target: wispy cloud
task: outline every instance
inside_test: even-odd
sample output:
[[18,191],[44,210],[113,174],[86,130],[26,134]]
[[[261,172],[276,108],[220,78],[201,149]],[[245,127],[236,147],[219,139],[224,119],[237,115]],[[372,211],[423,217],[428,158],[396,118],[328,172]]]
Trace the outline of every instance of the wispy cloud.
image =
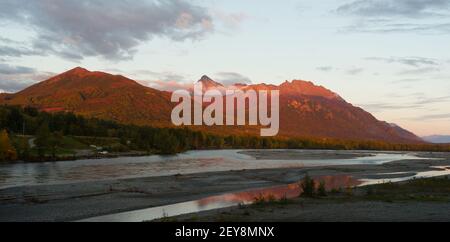
[[361,73],[365,70],[362,68],[351,68],[349,69],[345,72],[349,75],[356,75]]
[[243,22],[249,18],[246,14],[241,12],[235,13],[231,13],[225,12],[219,9],[214,9],[211,11],[211,15],[215,17],[218,20],[227,28],[234,29],[239,28],[239,27]]
[[[376,61],[383,62],[389,64],[398,64],[409,67],[409,69],[403,70],[396,73],[399,75],[415,75],[415,76],[424,74],[428,74],[432,72],[437,72],[441,70],[445,61],[438,60],[438,59],[422,57],[366,57],[365,60],[372,61]],[[424,79],[414,78],[405,78],[407,79],[402,79],[394,82],[398,83],[401,82],[414,82],[419,81]]]
[[[143,84],[160,90],[169,91],[173,91],[181,89],[188,90],[192,89],[193,85],[198,79],[189,78],[181,74],[170,72],[156,72],[145,70],[137,71],[133,73],[143,76],[147,76],[138,81]],[[230,86],[234,84],[251,84],[252,82],[249,78],[239,73],[233,72],[219,72],[212,75],[213,79],[218,82],[223,84],[225,86]]]
[[[362,104],[359,105],[372,112],[379,112],[389,110],[415,109],[422,108],[427,108],[427,105],[433,104],[444,103],[450,103],[450,96],[429,97],[425,93],[421,92],[412,93],[407,95],[403,94],[394,93],[390,93],[386,96],[392,98],[407,98],[409,101],[402,103],[397,102],[399,101],[385,102],[377,102]],[[430,111],[429,109],[426,110]]]
[[405,79],[401,79],[392,81],[390,82],[394,84],[405,83],[413,83],[423,81],[427,79],[419,78],[403,78]]
[[438,60],[430,58],[420,57],[387,57],[389,58],[383,57],[367,57],[366,60],[373,61],[380,61],[388,63],[396,63],[414,67],[427,66],[436,66],[440,64]]
[[235,84],[250,84],[252,83],[251,79],[239,73],[233,72],[219,72],[214,75],[214,79],[219,82],[226,86],[229,86]]
[[446,119],[450,119],[450,113],[442,113],[440,114],[434,114],[424,115],[417,117],[412,118],[410,119],[418,121],[435,120]]
[[172,92],[178,90],[191,90],[193,86],[193,83],[188,83],[180,81],[175,80],[169,81],[156,80],[153,80],[149,81],[141,81],[143,82],[148,86],[154,88],[158,90]]
[[340,31],[343,32],[375,33],[403,33],[426,34],[435,35],[450,34],[450,21],[447,23],[433,24],[435,23],[423,23],[425,24],[417,23],[377,23],[374,21],[367,21],[363,20],[358,23],[347,26]]
[[337,8],[337,12],[343,14],[347,14],[359,16],[374,17],[397,17],[418,18],[447,15],[450,8],[450,2],[446,0],[397,0],[393,1],[389,0],[358,0],[342,5]]
[[450,102],[450,96],[431,97],[429,97],[421,96],[421,98],[420,96],[416,102],[415,100],[415,104],[420,105],[432,104],[437,103]]
[[423,68],[418,68],[414,69],[404,70],[397,73],[400,75],[415,75],[413,76],[428,74],[434,72],[438,72],[442,69],[435,67],[421,67]]
[[353,24],[346,26],[342,31],[349,32],[372,33],[404,33],[427,34],[450,34],[450,1],[444,0],[397,0],[393,1],[389,0],[357,0],[338,7],[335,12],[342,16],[357,18]]
[[331,66],[320,66],[316,68],[317,70],[325,72],[328,72],[333,70],[333,67]]
[[[193,81],[188,79],[187,77],[182,74],[173,72],[165,71],[160,72],[147,70],[137,70],[128,74],[134,76],[139,76],[142,78],[137,78],[137,81],[142,84],[159,90],[168,91],[173,91],[181,89],[189,89],[193,85]],[[117,71],[122,73],[122,71]]]
[[379,102],[381,103],[376,103],[360,104],[359,106],[363,107],[363,108],[368,110],[372,112],[379,112],[387,110],[395,110],[406,109],[419,108],[422,106],[418,104],[401,104],[387,103]]

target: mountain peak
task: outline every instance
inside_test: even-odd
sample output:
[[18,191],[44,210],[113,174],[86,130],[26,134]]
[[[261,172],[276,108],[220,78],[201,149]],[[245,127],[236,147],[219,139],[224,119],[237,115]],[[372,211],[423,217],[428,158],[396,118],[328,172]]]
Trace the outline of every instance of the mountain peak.
[[299,94],[311,96],[318,96],[330,99],[337,99],[342,100],[342,98],[337,94],[327,89],[322,86],[315,85],[313,82],[301,80],[294,80],[290,82],[286,81],[279,87],[287,93],[298,94]]
[[80,67],[76,67],[64,73],[65,74],[72,74],[77,75],[91,73],[90,71],[84,68]]
[[203,75],[200,80],[200,81],[205,80],[213,81],[212,80],[212,79],[206,75]]
[[28,91],[30,90],[42,92],[53,89],[64,90],[77,90],[77,91],[91,88],[95,88],[99,90],[108,90],[120,87],[131,86],[135,86],[139,84],[132,80],[122,76],[118,75],[113,75],[108,73],[97,71],[90,71],[84,68],[80,67],[76,67],[72,69],[30,87]]
[[199,81],[198,82],[203,84],[204,88],[208,89],[212,88],[223,87],[223,85],[222,84],[215,81],[210,78],[206,75],[203,75]]

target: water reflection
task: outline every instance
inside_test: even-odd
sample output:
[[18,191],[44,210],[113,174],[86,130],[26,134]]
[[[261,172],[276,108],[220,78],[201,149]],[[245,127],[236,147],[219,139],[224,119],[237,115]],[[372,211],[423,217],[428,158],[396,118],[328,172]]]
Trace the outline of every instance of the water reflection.
[[[248,204],[254,202],[256,198],[273,198],[278,200],[284,198],[292,198],[300,196],[302,192],[300,182],[291,184],[259,189],[255,189],[241,192],[224,194],[224,195],[210,197],[198,200],[199,205],[210,205],[208,204],[223,202],[237,204],[241,203],[244,204]],[[341,188],[354,187],[360,185],[362,182],[355,178],[351,176],[345,175],[337,175],[333,176],[322,176],[314,177],[316,188],[320,182],[324,182],[327,190],[337,189]]]
[[[298,197],[303,192],[299,182],[291,184],[251,190],[239,192],[229,193],[221,195],[208,197],[202,199],[186,202],[168,205],[133,211],[102,216],[81,220],[83,222],[138,222],[147,221],[180,215],[205,211],[222,208],[232,207],[241,204],[250,204],[254,202],[256,198],[272,198],[277,199]],[[345,175],[325,176],[313,177],[317,184],[321,182],[325,182],[327,190],[368,185],[391,182],[398,182],[405,181],[417,178],[426,178],[439,176],[450,175],[450,167],[438,166],[434,166],[432,171],[418,172],[413,176],[387,179],[355,179],[354,177]],[[403,173],[396,173],[400,175]]]
[[[143,157],[126,157],[92,160],[83,160],[59,162],[4,164],[0,165],[0,189],[9,187],[30,185],[49,184],[60,184],[113,179],[160,176],[224,171],[248,169],[259,169],[294,168],[310,166],[322,166],[364,164],[380,164],[397,160],[408,159],[422,159],[414,156],[399,153],[391,154],[378,153],[373,156],[350,159],[317,159],[309,160],[305,159],[289,160],[257,160],[250,156],[239,153],[241,150],[216,150],[212,151],[193,151],[173,156],[160,156],[156,155]],[[322,151],[324,152],[344,153],[347,151]],[[309,152],[302,149],[299,153]],[[360,154],[370,154],[365,151]],[[356,150],[351,153],[358,153]]]
[[[83,222],[137,222],[146,221],[185,214],[193,213],[210,210],[235,206],[241,204],[251,204],[258,198],[271,199],[294,198],[301,195],[302,190],[299,182],[291,184],[251,190],[231,193],[227,193],[222,195],[208,197],[198,200],[174,204],[127,212],[102,216],[81,220]],[[326,189],[329,190],[356,186],[361,184],[360,180],[354,179],[352,176],[340,175],[334,176],[325,176],[313,177],[317,184],[322,181],[326,183]]]

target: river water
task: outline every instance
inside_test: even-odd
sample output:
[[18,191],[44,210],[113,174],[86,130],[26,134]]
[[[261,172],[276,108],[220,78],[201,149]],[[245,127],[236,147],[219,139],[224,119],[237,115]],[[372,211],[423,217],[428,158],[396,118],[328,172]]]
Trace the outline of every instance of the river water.
[[344,159],[291,159],[287,160],[267,159],[256,159],[251,156],[240,153],[242,150],[210,150],[206,151],[191,151],[181,154],[170,156],[162,156],[156,155],[141,157],[126,157],[90,160],[65,161],[59,162],[0,164],[0,189],[11,187],[48,184],[62,184],[102,180],[160,176],[236,170],[251,169],[267,169],[296,167],[366,164],[381,164],[397,160],[410,159],[421,159],[412,155],[400,153],[371,153],[364,151],[319,151],[297,150],[288,152],[308,153],[359,154],[372,156]]

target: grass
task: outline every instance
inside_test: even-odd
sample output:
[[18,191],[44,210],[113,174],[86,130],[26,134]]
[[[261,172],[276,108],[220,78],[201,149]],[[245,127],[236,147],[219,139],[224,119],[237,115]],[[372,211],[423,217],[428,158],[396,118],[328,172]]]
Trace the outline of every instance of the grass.
[[86,144],[81,142],[75,138],[70,136],[63,136],[61,140],[61,144],[60,146],[61,148],[70,149],[87,149],[91,148]]
[[420,179],[416,179],[401,183],[387,183],[374,185],[363,188],[365,192],[364,199],[369,200],[392,202],[399,201],[411,201],[450,202],[450,180],[447,175],[447,177]]
[[72,138],[79,142],[88,146],[93,145],[101,147],[110,146],[120,145],[120,140],[119,138],[99,137],[79,136],[73,136]]
[[[292,202],[293,201],[289,199],[285,196],[281,197],[282,198],[277,199],[274,195],[270,194],[266,196],[265,196],[262,194],[258,195],[260,196],[255,197],[253,202],[252,205],[258,207],[258,206],[275,205],[286,205]],[[243,208],[245,206],[239,205],[241,206],[238,206]]]
[[22,159],[29,161],[36,162],[52,160],[66,160],[75,159],[75,157],[80,150],[88,150],[93,151],[90,153],[96,154],[97,152],[96,148],[91,146],[94,145],[110,152],[124,152],[129,151],[129,148],[121,144],[119,138],[111,138],[80,136],[63,136],[59,139],[59,143],[55,151],[55,157],[52,157],[54,152],[50,149],[44,150],[44,158],[41,157],[36,147],[31,148],[29,142],[35,136],[14,135],[16,136],[12,136],[12,140],[17,146],[16,148],[19,153],[24,154]]
[[[55,153],[56,157],[61,157],[59,158],[74,156],[75,154],[75,153],[72,149],[62,148],[58,148],[60,147],[56,148],[56,152]],[[34,148],[30,150],[30,153],[31,157],[39,157],[39,155],[37,149]],[[52,156],[52,152],[50,150],[46,150],[45,152],[45,156],[48,157]]]
[[[294,199],[288,199],[286,198],[278,200],[267,197],[261,195],[255,198],[254,202],[251,206],[255,206],[260,209],[273,207],[275,205],[280,205],[295,204],[304,199],[310,199],[325,202],[338,203],[347,202],[370,201],[393,202],[450,202],[450,178],[447,176],[435,178],[416,179],[400,183],[389,183],[373,185],[362,187],[350,188],[352,187],[334,189],[329,192],[326,197],[313,196],[311,197],[305,196]],[[242,205],[241,209],[245,209],[247,207]]]

